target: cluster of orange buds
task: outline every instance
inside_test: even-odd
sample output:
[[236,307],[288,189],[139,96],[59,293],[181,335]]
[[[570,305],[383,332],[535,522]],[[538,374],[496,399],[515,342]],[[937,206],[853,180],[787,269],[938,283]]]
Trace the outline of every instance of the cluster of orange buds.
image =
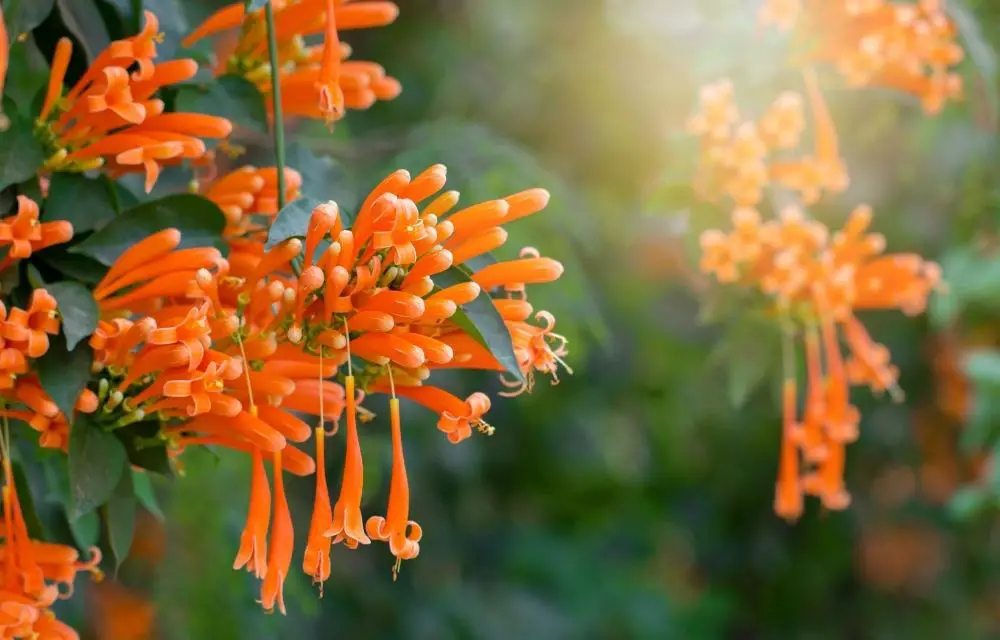
[[15,478],[9,456],[10,442],[3,442],[3,461],[4,483],[2,494],[3,523],[0,532],[0,622],[0,638],[42,638],[56,640],[79,640],[78,634],[65,624],[57,620],[51,608],[57,600],[71,597],[76,574],[87,570],[98,580],[103,577],[98,567],[102,555],[96,547],[90,550],[91,560],[82,562],[76,549],[65,545],[41,542],[30,538],[15,484]]
[[780,94],[757,121],[743,119],[735,103],[733,85],[729,80],[721,80],[701,87],[699,111],[686,123],[688,131],[700,137],[701,146],[696,187],[708,198],[726,195],[739,207],[755,207],[762,201],[767,187],[772,184],[797,192],[806,205],[817,202],[824,192],[835,193],[843,191],[848,186],[848,176],[839,149],[837,132],[813,70],[807,69],[802,73],[813,123],[813,150],[797,157],[788,155],[798,146],[806,126],[805,101],[800,93],[789,91]]
[[[383,67],[373,62],[350,60],[351,48],[339,40],[339,32],[384,26],[392,23],[398,15],[398,6],[387,1],[314,0],[286,0],[272,2],[280,70],[281,105],[284,115],[322,119],[330,123],[343,117],[346,109],[367,109],[379,100],[393,100],[402,90],[397,80],[387,75]],[[183,44],[189,47],[204,38],[239,28],[239,36],[219,40],[217,74],[234,73],[245,77],[256,85],[266,97],[272,94],[271,67],[268,52],[267,27],[263,9],[246,16],[244,2],[240,1],[224,7],[213,14],[184,39]],[[305,45],[305,38],[320,34],[324,37],[323,46]]]
[[64,94],[63,82],[72,52],[72,42],[64,37],[57,45],[46,95],[36,126],[36,134],[50,153],[45,166],[50,171],[83,171],[103,166],[114,177],[133,172],[144,172],[147,193],[153,188],[163,165],[202,160],[207,152],[203,138],[226,138],[232,131],[231,123],[224,118],[196,113],[164,113],[164,102],[154,96],[163,87],[189,80],[197,73],[198,64],[192,59],[179,59],[156,64],[156,44],[161,38],[157,18],[147,10],[145,27],[138,35],[114,42],[99,55],[77,83]]
[[[873,340],[855,314],[859,311],[897,309],[911,316],[923,312],[930,294],[941,285],[939,266],[914,254],[885,254],[885,237],[868,231],[873,216],[869,207],[856,208],[842,229],[831,235],[823,223],[806,219],[798,208],[784,208],[778,219],[762,222],[755,209],[737,209],[733,215],[733,229],[729,234],[716,230],[706,231],[701,238],[702,254],[701,269],[721,281],[761,292],[778,313],[787,333],[800,331],[804,338],[807,374],[804,412],[799,416],[795,374],[786,370],[783,394],[783,437],[775,503],[775,511],[784,518],[795,519],[803,512],[803,495],[815,495],[830,509],[844,509],[851,501],[843,482],[845,446],[858,438],[860,415],[849,399],[850,385],[864,386],[899,397],[897,369],[891,364],[888,349]],[[845,340],[850,354],[845,361],[841,351],[841,342]]]
[[[278,174],[276,167],[259,168],[244,166],[204,185],[198,185],[201,192],[220,207],[226,219],[225,238],[230,241],[230,262],[239,244],[236,239],[242,236],[262,237],[279,211]],[[284,172],[285,182],[285,201],[289,202],[299,198],[302,181],[301,173],[287,167]]]
[[30,257],[33,253],[54,245],[69,242],[73,236],[73,225],[66,221],[39,222],[39,208],[36,202],[23,195],[17,197],[17,209],[15,215],[0,219],[0,248],[6,248],[6,254],[0,262],[0,271],[4,270],[18,260]]
[[797,38],[804,43],[802,53],[809,62],[832,64],[851,86],[880,86],[906,92],[920,99],[926,113],[938,113],[947,101],[961,97],[962,78],[952,70],[965,56],[958,42],[955,22],[948,16],[943,0],[920,0],[916,2],[895,2],[886,0],[768,0],[761,11],[760,19],[763,24],[774,24],[784,30],[795,30]]

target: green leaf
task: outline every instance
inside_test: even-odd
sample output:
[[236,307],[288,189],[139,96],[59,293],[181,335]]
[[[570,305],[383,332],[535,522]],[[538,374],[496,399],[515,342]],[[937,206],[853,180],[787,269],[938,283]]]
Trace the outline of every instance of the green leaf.
[[91,335],[96,327],[100,314],[98,306],[90,290],[82,284],[70,281],[64,281],[45,286],[48,292],[56,299],[66,341],[67,348],[72,350],[85,338]]
[[12,102],[4,99],[3,111],[10,120],[10,127],[0,133],[0,190],[17,183],[25,181],[33,177],[45,160],[43,148],[34,135],[31,117],[23,117],[18,114]]
[[159,438],[161,430],[161,423],[155,420],[146,420],[113,431],[124,445],[130,462],[136,466],[168,477],[173,475],[173,469],[167,450],[165,442]]
[[127,464],[126,449],[115,435],[104,430],[86,415],[81,415],[73,422],[70,432],[68,459],[70,487],[70,519],[74,520],[108,502],[119,483]]
[[308,222],[314,208],[322,202],[312,198],[303,197],[290,203],[280,210],[269,230],[264,250],[269,250],[287,240],[293,238],[305,238]]
[[982,349],[973,352],[967,356],[962,366],[965,373],[975,384],[994,388],[1000,390],[1000,351],[991,349]]
[[30,486],[27,475],[21,463],[17,462],[13,462],[12,467],[18,499],[25,521],[26,526],[30,537],[34,539],[44,539],[44,529],[36,509],[33,497],[30,490]]
[[95,285],[99,283],[108,270],[106,266],[86,256],[70,253],[64,246],[55,246],[33,255],[32,259],[37,259],[67,277],[89,285]]
[[181,231],[182,236],[180,248],[220,245],[222,232],[226,221],[219,207],[202,196],[191,194],[177,194],[141,204],[121,214],[69,251],[92,258],[110,267],[124,251],[153,233],[172,227]]
[[[29,37],[22,41],[16,41],[12,42],[7,80],[4,94],[9,97],[17,104],[26,106],[31,105],[34,98],[42,92],[47,83],[49,72],[48,62],[39,49],[33,37]],[[32,108],[31,113],[38,113]],[[14,32],[11,30],[12,38]]]
[[153,487],[151,479],[148,473],[143,471],[132,470],[132,479],[135,495],[146,510],[158,520],[163,523],[165,516],[160,506]]
[[76,542],[77,546],[83,549],[88,549],[97,545],[99,541],[100,533],[100,520],[97,511],[90,511],[76,518],[68,517],[68,525],[73,538]]
[[256,86],[244,78],[236,75],[225,75],[204,84],[189,84],[178,89],[175,107],[178,112],[201,113],[224,117],[230,120],[234,126],[241,127],[263,134],[267,133],[267,117],[263,98]]
[[989,494],[983,487],[967,486],[961,488],[954,493],[948,504],[948,508],[954,518],[961,520],[967,519],[975,515],[985,507],[989,499]]
[[119,212],[132,208],[139,205],[141,201],[133,192],[120,182],[117,181],[112,183],[115,193],[116,207],[116,211]]
[[[514,353],[510,334],[502,318],[488,295],[484,292],[471,302],[460,306],[456,314],[451,317],[451,321],[489,350],[506,371],[520,380],[524,379]],[[458,284],[471,282],[471,278],[460,269],[454,267],[434,276],[435,285],[443,289]]]
[[81,45],[89,61],[93,61],[97,55],[110,45],[111,40],[99,10],[95,3],[78,0],[57,0],[61,18],[66,27]]
[[104,176],[89,178],[77,173],[55,173],[51,179],[47,201],[41,215],[43,221],[66,220],[73,225],[74,234],[79,234],[99,228],[115,217],[117,211],[115,189],[112,182]]
[[67,346],[66,337],[61,333],[50,338],[50,346],[47,352],[36,361],[41,385],[67,419],[72,420],[76,401],[90,379],[93,360],[92,350],[87,342],[80,342],[70,351]]
[[244,0],[244,9],[246,13],[250,13],[261,9],[265,7],[269,0]]
[[353,182],[343,166],[327,155],[318,156],[300,142],[293,142],[286,148],[286,166],[296,169],[302,176],[302,195],[325,201],[336,201],[347,226],[349,220],[355,217],[344,212],[356,211],[360,204],[360,198],[352,186]]
[[33,30],[42,23],[51,12],[55,4],[55,0],[3,0],[4,17],[11,40],[15,40],[20,34]]
[[108,544],[114,563],[115,573],[127,557],[133,541],[136,519],[137,501],[133,485],[133,475],[130,471],[128,461],[123,461],[120,478],[109,500],[102,510],[104,517]]

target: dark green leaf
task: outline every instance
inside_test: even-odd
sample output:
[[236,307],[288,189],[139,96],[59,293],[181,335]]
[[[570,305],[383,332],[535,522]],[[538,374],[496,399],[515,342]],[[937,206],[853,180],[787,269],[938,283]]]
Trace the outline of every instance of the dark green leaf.
[[125,449],[119,439],[96,424],[86,414],[81,414],[73,423],[70,433],[68,457],[70,488],[70,520],[75,519],[106,503],[112,496],[126,468],[127,458]]
[[71,516],[68,520],[68,525],[72,535],[78,547],[85,549],[96,546],[98,543],[100,535],[100,519],[96,510],[85,513],[74,519]]
[[114,568],[116,572],[127,557],[133,541],[135,526],[137,501],[133,485],[133,477],[127,461],[123,461],[120,479],[103,511],[107,535],[107,541],[114,563]]
[[74,233],[78,234],[100,228],[105,223],[115,217],[116,213],[115,193],[113,183],[105,177],[88,178],[81,174],[71,173],[55,173],[51,179],[48,198],[40,218],[44,221],[66,220],[73,225]]
[[66,337],[61,333],[50,338],[50,346],[47,352],[37,360],[38,374],[42,387],[68,419],[72,419],[76,402],[90,378],[93,359],[92,351],[88,343],[80,342],[70,351],[67,346]]
[[11,40],[23,33],[33,30],[42,23],[52,10],[56,0],[4,0],[3,4],[4,12],[4,17]]
[[120,182],[112,182],[115,193],[116,211],[119,212],[132,208],[140,204],[140,199],[130,190]]
[[300,142],[293,142],[286,148],[286,165],[297,170],[302,176],[302,195],[324,201],[333,201],[337,203],[347,227],[354,216],[347,212],[355,212],[360,204],[359,198],[344,167],[329,156],[318,156]]
[[227,118],[236,126],[260,133],[267,133],[267,118],[263,98],[256,86],[240,76],[232,75],[226,75],[201,85],[190,84],[178,89],[176,101],[176,111],[181,112],[203,113]]
[[493,264],[497,263],[497,258],[490,253],[487,253],[465,260],[462,264],[457,266],[471,278],[476,272],[482,269]]
[[308,222],[314,208],[322,202],[312,198],[300,198],[286,205],[277,215],[268,233],[265,250],[269,250],[275,246],[291,238],[305,238]]
[[72,248],[71,252],[87,256],[109,266],[127,249],[153,233],[172,227],[182,231],[181,248],[218,245],[221,241],[221,234],[226,221],[219,207],[202,196],[191,194],[178,194],[141,204],[121,214],[81,243]]
[[[507,372],[522,380],[523,376],[514,353],[510,334],[502,318],[488,295],[484,292],[470,303],[461,306],[451,320],[463,330],[487,348]],[[460,269],[453,267],[433,277],[435,284],[442,289],[451,286],[472,281],[470,277]]]
[[124,444],[130,462],[135,466],[167,476],[173,476],[173,470],[166,447],[166,443],[159,438],[161,427],[160,422],[153,420],[139,422],[116,430],[115,433]]
[[44,152],[41,145],[34,137],[32,119],[17,114],[12,101],[4,99],[3,111],[10,120],[10,125],[7,130],[0,132],[0,190],[12,184],[20,183],[33,177],[44,161]]
[[45,288],[47,284],[38,269],[35,265],[28,263],[25,272],[28,283],[32,289]]
[[89,285],[97,285],[107,272],[107,267],[99,262],[82,255],[71,253],[64,247],[57,245],[32,256],[65,276]]
[[47,285],[46,289],[56,299],[68,349],[74,349],[80,341],[92,334],[97,325],[100,313],[98,306],[90,290],[80,283],[69,281],[65,281]]
[[57,0],[61,18],[66,27],[80,43],[89,60],[93,61],[97,55],[109,46],[111,41],[99,10],[94,3],[78,0]]
[[135,495],[146,510],[161,522],[165,520],[165,516],[160,506],[153,487],[151,478],[147,472],[134,470],[132,472],[132,478]]
[[[39,49],[34,38],[30,37],[22,41],[13,42],[10,51],[10,59],[7,80],[5,87],[5,95],[10,97],[16,103],[27,107],[47,84],[49,72],[48,62]],[[32,108],[30,113],[38,113]]]
[[37,512],[27,476],[22,465],[18,462],[14,462],[12,466],[18,498],[20,505],[30,537],[34,539],[41,539],[45,538],[42,524]]

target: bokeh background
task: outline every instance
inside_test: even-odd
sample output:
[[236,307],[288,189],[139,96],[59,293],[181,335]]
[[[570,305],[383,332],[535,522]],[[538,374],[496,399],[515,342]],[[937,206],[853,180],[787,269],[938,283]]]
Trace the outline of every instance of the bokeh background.
[[[387,549],[333,550],[333,575],[321,595],[296,571],[287,584],[288,617],[264,615],[256,603],[256,582],[230,568],[245,517],[248,470],[245,458],[187,454],[184,477],[155,485],[167,524],[147,512],[117,581],[77,586],[87,593],[67,604],[67,618],[93,638],[470,638],[1000,638],[1000,472],[990,462],[1000,419],[1000,284],[996,45],[1000,44],[1000,5],[994,0],[948,0],[966,48],[966,100],[930,119],[907,97],[880,90],[853,91],[825,78],[853,184],[847,192],[811,212],[835,225],[859,202],[869,202],[892,250],[917,250],[942,262],[951,289],[920,319],[874,315],[864,319],[901,368],[905,403],[857,394],[864,415],[861,441],[850,449],[847,482],[855,500],[847,512],[829,513],[812,503],[802,521],[790,526],[771,513],[780,428],[776,337],[772,329],[738,313],[697,271],[696,239],[702,229],[726,224],[729,210],[697,202],[690,186],[697,153],[683,126],[702,83],[732,77],[741,108],[749,114],[800,81],[785,65],[790,53],[783,36],[755,27],[756,0],[399,0],[402,15],[392,27],[344,35],[359,58],[380,61],[406,88],[399,99],[350,116],[331,133],[317,123],[291,124],[290,164],[306,175],[306,193],[352,207],[387,171],[448,164],[450,181],[470,203],[541,185],[554,193],[548,212],[511,227],[511,250],[529,244],[566,263],[564,280],[536,292],[531,302],[554,313],[570,344],[572,373],[515,400],[495,402],[490,417],[498,432],[454,446],[441,437],[428,413],[403,407],[413,515],[426,529],[419,559],[406,563],[394,584]],[[382,507],[387,489],[390,444],[385,416],[365,426],[366,513]],[[220,4],[217,0],[145,0],[168,32],[165,47]],[[135,1],[95,0],[90,24],[76,25],[83,40],[134,24]],[[42,79],[57,25],[43,25],[20,51]],[[313,490],[308,478],[289,480],[298,531],[306,529]],[[267,137],[244,130],[247,155],[234,162],[268,163]],[[25,70],[9,82],[14,100],[31,96],[38,79]],[[449,388],[499,390],[493,377],[450,379]],[[58,0],[63,19],[85,0]],[[182,188],[189,176],[177,175],[157,189]],[[334,452],[327,463],[335,479],[342,462]]]

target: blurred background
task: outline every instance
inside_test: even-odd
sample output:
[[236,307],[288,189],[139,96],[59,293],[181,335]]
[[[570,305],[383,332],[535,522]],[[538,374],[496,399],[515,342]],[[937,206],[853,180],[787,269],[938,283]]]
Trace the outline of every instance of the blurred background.
[[[391,27],[343,35],[359,59],[375,60],[403,82],[401,98],[351,115],[330,134],[318,123],[292,124],[289,163],[304,173],[307,193],[353,207],[389,170],[447,164],[450,184],[470,203],[541,185],[554,193],[548,212],[512,226],[510,249],[530,244],[567,265],[563,281],[535,292],[531,302],[554,313],[570,344],[572,373],[554,387],[541,380],[532,395],[495,403],[489,419],[498,432],[453,447],[435,429],[432,416],[411,405],[403,408],[413,516],[426,530],[419,559],[405,563],[395,584],[387,549],[333,550],[333,575],[321,596],[297,570],[287,584],[288,617],[266,616],[255,602],[257,582],[230,569],[246,514],[248,469],[244,458],[187,454],[184,477],[156,485],[166,524],[146,512],[118,581],[77,585],[87,592],[68,603],[67,617],[94,638],[608,638],[1000,638],[1000,472],[991,463],[1000,404],[1000,288],[996,45],[1000,45],[1000,5],[994,0],[949,0],[965,49],[966,100],[931,119],[908,97],[881,90],[852,91],[824,77],[853,187],[810,213],[836,226],[858,202],[870,202],[891,250],[916,250],[943,263],[950,290],[921,318],[877,314],[863,319],[902,369],[903,404],[858,392],[863,417],[861,441],[848,451],[849,511],[829,514],[813,503],[800,523],[786,524],[771,512],[779,443],[778,346],[770,330],[734,313],[697,272],[697,235],[705,228],[727,225],[730,210],[697,202],[691,188],[697,145],[683,130],[702,83],[730,77],[742,111],[753,115],[783,89],[800,89],[784,36],[755,26],[756,0],[399,0],[402,16]],[[389,469],[388,425],[382,416],[365,427],[366,514],[384,505]],[[145,0],[168,31],[165,47],[220,4],[215,0]],[[313,496],[310,479],[290,478],[297,530],[305,532]],[[130,0],[97,0],[109,32],[133,19]],[[448,380],[450,390],[500,389],[493,376]],[[266,139],[245,131],[249,162],[269,163]],[[43,65],[51,44],[39,41],[34,59]],[[342,462],[334,452],[327,462],[335,479]]]

